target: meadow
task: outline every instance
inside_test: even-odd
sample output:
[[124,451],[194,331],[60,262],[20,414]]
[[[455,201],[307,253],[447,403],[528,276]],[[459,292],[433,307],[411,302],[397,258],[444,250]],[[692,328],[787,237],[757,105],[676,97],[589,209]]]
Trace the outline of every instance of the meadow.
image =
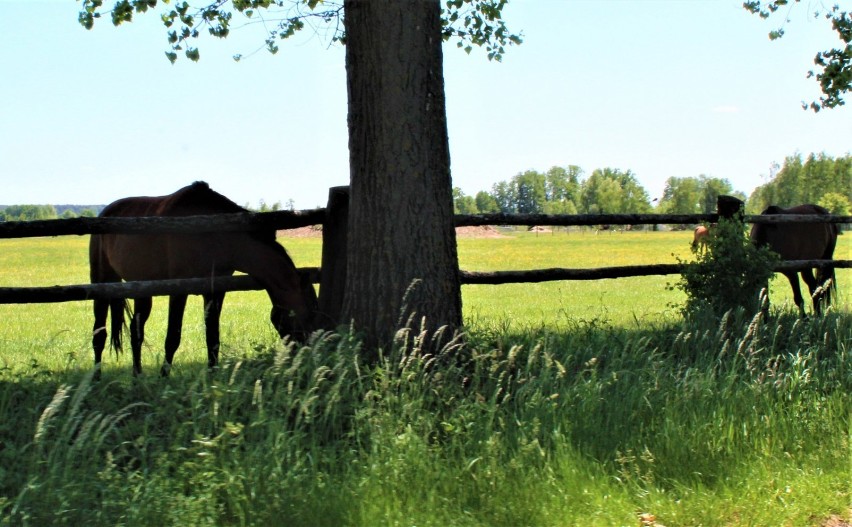
[[[721,320],[685,322],[678,311],[684,294],[670,287],[676,276],[577,282],[462,287],[467,336],[436,351],[415,331],[404,333],[376,368],[361,363],[357,339],[346,333],[317,334],[305,347],[279,342],[267,321],[268,301],[263,292],[229,293],[222,316],[222,367],[207,374],[200,299],[190,299],[182,342],[171,378],[158,378],[167,302],[156,298],[144,353],[145,377],[132,379],[129,356],[106,355],[103,380],[91,382],[91,306],[87,303],[0,306],[0,522],[9,525],[552,525],[831,525],[850,518],[850,428],[852,376],[850,298],[852,271],[837,272],[841,299],[827,316],[801,319],[792,311],[786,278],[773,279],[771,320],[734,311]],[[667,263],[689,256],[690,232],[515,233],[497,238],[459,238],[460,267],[467,271]],[[73,284],[87,282],[86,237],[0,241],[0,286]],[[319,238],[286,238],[281,239],[299,266],[319,265],[321,246]],[[849,258],[852,241],[841,235],[837,258]]]

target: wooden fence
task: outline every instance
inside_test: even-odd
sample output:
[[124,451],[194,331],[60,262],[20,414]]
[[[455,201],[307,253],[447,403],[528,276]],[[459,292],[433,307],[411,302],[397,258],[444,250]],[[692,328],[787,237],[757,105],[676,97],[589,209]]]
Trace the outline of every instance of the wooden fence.
[[[127,234],[233,232],[262,228],[289,229],[324,224],[323,268],[340,267],[339,260],[345,252],[345,243],[341,245],[339,237],[334,241],[332,230],[346,232],[346,204],[341,209],[340,192],[335,199],[333,188],[328,208],[299,211],[281,211],[266,213],[246,213],[170,218],[161,217],[131,218],[81,218],[0,223],[0,239],[49,236],[115,233]],[[164,295],[175,293],[200,294],[214,289],[220,291],[241,291],[262,289],[255,280],[247,276],[230,277],[38,287],[0,287],[0,303],[42,303],[87,300],[98,298],[131,298]],[[476,215],[456,215],[456,226],[510,225],[549,226],[638,225],[714,223],[719,220],[719,214],[687,215],[634,214],[605,215],[480,214]],[[549,269],[493,272],[459,271],[461,284],[497,284],[562,280],[591,280],[641,276],[679,274],[683,266],[676,264],[659,264],[588,269]],[[765,216],[745,216],[745,221],[752,223],[824,222],[843,224],[852,224],[852,216],[835,216],[769,215]],[[852,260],[781,262],[776,271],[827,267],[852,268]],[[306,268],[299,271],[308,274],[313,283],[321,283],[321,298],[330,273],[322,273],[320,268]],[[343,220],[331,210],[342,210]],[[330,248],[337,244],[336,255]]]
[[[606,214],[572,215],[522,214],[495,214],[455,215],[456,226],[481,226],[492,225],[527,226],[665,225],[684,225],[719,222],[719,214],[679,215],[647,214]],[[620,266],[602,268],[580,269],[557,268],[520,271],[481,272],[460,271],[462,284],[485,284],[528,283],[563,280],[591,280],[660,275],[679,274],[684,266],[678,264],[654,264],[654,265]],[[775,224],[801,222],[847,224],[852,223],[852,216],[798,215],[778,215],[746,215],[743,220],[748,223]],[[774,268],[776,272],[830,267],[839,268],[852,268],[852,260],[798,260],[781,262]]]

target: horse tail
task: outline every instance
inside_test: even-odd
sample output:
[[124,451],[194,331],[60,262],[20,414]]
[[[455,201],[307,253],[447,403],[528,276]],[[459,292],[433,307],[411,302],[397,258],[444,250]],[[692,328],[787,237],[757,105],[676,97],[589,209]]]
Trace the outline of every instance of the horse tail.
[[111,346],[117,354],[122,351],[122,334],[126,324],[125,313],[130,314],[130,310],[128,302],[124,299],[114,299],[110,301],[110,313],[111,323],[110,340]]
[[[92,284],[103,283],[120,282],[121,278],[116,271],[110,264],[103,246],[103,235],[92,235],[90,239],[89,253],[90,267],[90,279]],[[126,325],[125,314],[130,312],[128,302],[124,299],[108,299],[110,323],[110,344],[117,354],[122,351],[122,332]],[[105,331],[107,312],[98,315],[99,310],[96,306],[96,319],[102,316],[102,323]],[[101,350],[105,343],[101,342],[100,346]],[[96,327],[94,331],[99,331],[100,327]],[[96,354],[100,354],[97,350],[98,345],[96,345]],[[96,326],[100,325],[97,319]]]

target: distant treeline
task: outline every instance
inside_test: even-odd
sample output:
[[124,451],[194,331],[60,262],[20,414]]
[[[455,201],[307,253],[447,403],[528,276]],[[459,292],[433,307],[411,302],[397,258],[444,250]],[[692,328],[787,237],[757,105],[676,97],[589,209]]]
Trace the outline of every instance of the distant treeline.
[[789,156],[782,167],[777,167],[769,182],[759,187],[749,196],[735,190],[729,180],[701,175],[697,177],[672,177],[667,180],[662,197],[653,201],[632,172],[609,168],[597,169],[587,178],[579,166],[553,167],[543,174],[532,169],[518,174],[509,180],[495,183],[489,191],[480,191],[474,196],[465,195],[459,187],[454,189],[455,212],[461,214],[489,213],[600,214],[659,213],[664,214],[707,214],[716,212],[716,200],[719,195],[733,195],[747,202],[747,213],[757,214],[770,204],[789,206],[804,203],[817,203],[840,215],[849,215],[852,208],[852,155],[836,159],[822,154],[810,154],[804,162],[801,155]]
[[0,205],[0,221],[27,221],[66,218],[83,217],[95,217],[104,207],[104,205],[7,205],[9,206]]
[[[0,221],[26,221],[97,216],[106,205],[33,205],[27,204],[25,205],[0,205]],[[290,199],[283,206],[280,201],[269,205],[262,199],[256,207],[246,204],[244,208],[256,212],[269,212],[283,210],[286,206],[286,210],[295,210],[294,200]]]
[[[459,214],[493,213],[568,214],[629,214],[633,213],[690,214],[707,214],[716,212],[716,200],[719,195],[734,195],[746,201],[746,213],[758,214],[770,204],[786,207],[804,203],[818,204],[838,215],[852,215],[852,155],[836,158],[821,154],[809,154],[805,159],[800,153],[786,158],[781,166],[776,165],[767,183],[758,187],[749,196],[734,190],[730,180],[701,175],[697,177],[671,177],[666,182],[662,197],[652,201],[648,193],[631,171],[610,168],[596,169],[588,178],[579,166],[553,167],[543,173],[533,170],[517,174],[509,180],[495,183],[489,191],[480,191],[474,196],[468,196],[459,188],[453,189],[455,210]],[[96,216],[105,205],[0,205],[0,221],[19,221]],[[283,209],[280,201],[270,205],[262,201],[259,207],[245,206],[251,210],[263,212]],[[292,210],[295,204],[289,199],[285,208]]]
[[803,161],[802,155],[798,154],[786,158],[781,168],[776,165],[775,171],[769,182],[756,188],[748,199],[747,212],[757,214],[771,204],[786,207],[798,204],[809,203],[821,205],[837,215],[852,215],[852,154],[834,159],[823,154],[811,154]]
[[[0,221],[27,221],[51,219],[83,217],[96,217],[106,205],[0,205]],[[290,199],[283,206],[280,201],[269,205],[262,199],[257,207],[245,204],[246,209],[256,212],[269,212],[281,210],[295,210],[294,200]]]

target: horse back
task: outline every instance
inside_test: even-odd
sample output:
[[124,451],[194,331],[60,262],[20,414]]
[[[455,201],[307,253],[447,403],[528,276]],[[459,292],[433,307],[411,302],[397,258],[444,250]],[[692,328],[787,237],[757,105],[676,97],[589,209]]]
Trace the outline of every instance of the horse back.
[[103,217],[188,216],[209,214],[246,212],[246,210],[224,196],[210,189],[207,183],[198,181],[171,194],[162,196],[147,196],[129,197],[117,200],[104,208],[99,215]]
[[200,181],[194,183],[160,199],[157,209],[157,216],[184,216],[229,213],[241,213],[247,211],[223,195],[210,189],[207,183]]
[[[219,274],[229,274],[234,273],[228,261],[227,244],[221,243],[221,235],[205,233],[201,234],[109,234],[93,235],[90,242],[89,261],[93,280],[119,276],[126,280],[154,280],[172,278],[189,278],[208,275],[212,272]],[[187,216],[245,211],[241,207],[213,190],[205,182],[196,182],[171,194],[164,196],[138,196],[120,199],[106,206],[101,213],[101,217],[114,217]]]
[[[234,234],[201,233],[197,234],[170,234],[132,235],[112,234],[94,235],[90,243],[90,263],[94,280],[97,266],[99,275],[106,269],[126,280],[142,280],[195,277],[208,275],[212,273],[226,275],[233,274],[232,258],[227,249],[233,245],[231,238],[246,235]],[[196,182],[169,195],[132,197],[120,199],[105,207],[101,213],[101,217],[171,217],[246,212],[243,208],[213,190],[205,182]],[[274,231],[270,237],[274,243]]]
[[[797,223],[764,224],[756,224],[752,227],[751,238],[754,242],[760,245],[767,245],[785,260],[831,259],[835,248],[838,229],[837,224],[825,223]],[[763,215],[783,214],[804,215],[822,214],[826,215],[830,214],[828,210],[820,206],[811,204],[806,204],[788,208],[772,206],[763,211]]]

